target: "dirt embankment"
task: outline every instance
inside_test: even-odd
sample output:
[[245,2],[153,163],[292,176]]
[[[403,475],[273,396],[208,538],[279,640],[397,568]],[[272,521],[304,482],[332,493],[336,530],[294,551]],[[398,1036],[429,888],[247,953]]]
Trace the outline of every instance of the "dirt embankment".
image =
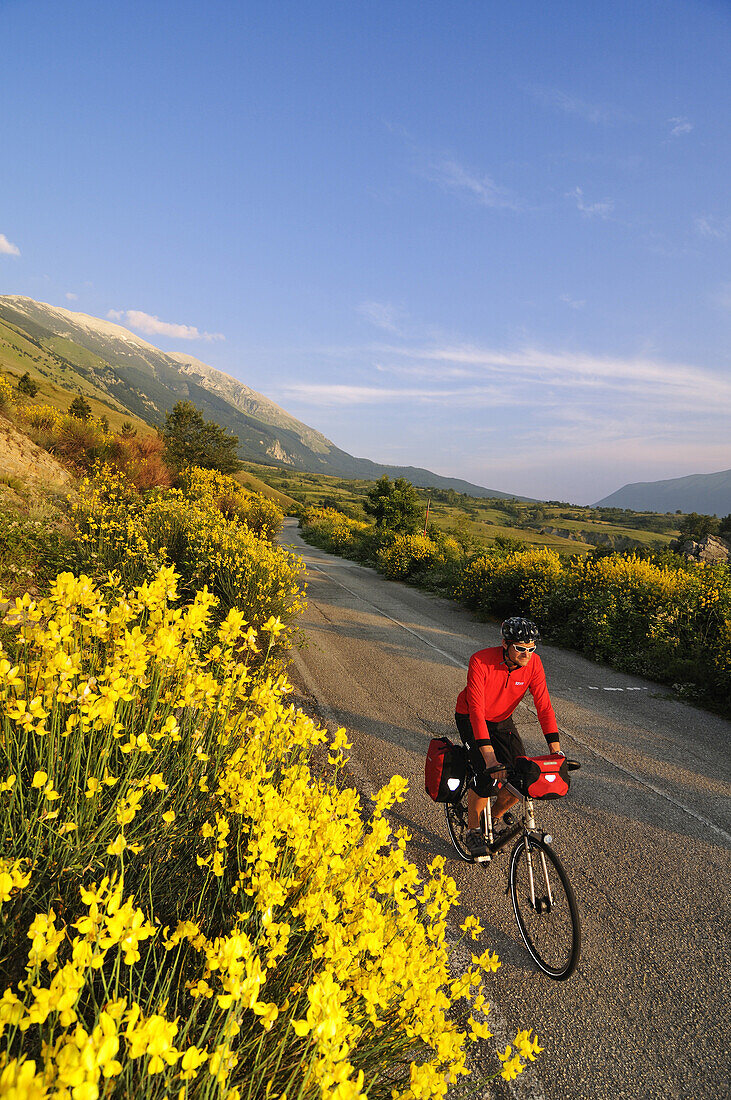
[[639,540],[625,535],[600,532],[584,531],[579,532],[563,528],[548,526],[542,526],[540,530],[542,534],[548,534],[565,538],[574,541],[595,546],[603,545],[608,546],[617,551],[643,548],[644,544]]
[[53,456],[33,442],[29,437],[20,431],[6,418],[0,415],[0,479],[18,479],[34,488],[63,488],[72,484],[72,475]]

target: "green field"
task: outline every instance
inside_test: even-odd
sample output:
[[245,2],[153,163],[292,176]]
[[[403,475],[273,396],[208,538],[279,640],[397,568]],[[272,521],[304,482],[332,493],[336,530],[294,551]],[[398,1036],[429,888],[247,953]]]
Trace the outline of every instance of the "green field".
[[25,406],[49,405],[65,412],[75,397],[81,395],[89,404],[95,417],[106,416],[112,429],[118,431],[127,420],[142,434],[152,434],[154,429],[115,400],[76,369],[64,352],[78,356],[82,353],[88,360],[83,366],[100,371],[110,369],[97,357],[60,337],[49,340],[46,345],[7,322],[0,320],[0,375],[14,388],[26,372],[39,388],[35,397],[22,396],[19,400]]
[[[629,549],[660,550],[666,548],[677,536],[681,515],[663,515],[570,505],[564,502],[524,503],[511,498],[503,500],[470,497],[452,490],[436,490],[418,489],[425,510],[429,501],[429,523],[444,531],[472,541],[478,546],[490,546],[499,538],[517,539],[530,546],[546,546],[565,553],[586,552],[597,544],[620,550]],[[282,494],[281,504],[293,515],[302,507],[336,507],[353,518],[367,519],[362,503],[373,483],[250,463],[244,463],[245,476],[257,479],[259,492],[261,482]]]

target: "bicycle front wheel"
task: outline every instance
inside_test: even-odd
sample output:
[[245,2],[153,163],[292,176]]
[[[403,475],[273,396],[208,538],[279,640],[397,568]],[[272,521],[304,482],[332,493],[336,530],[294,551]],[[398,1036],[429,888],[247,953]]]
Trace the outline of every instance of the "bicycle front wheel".
[[550,846],[536,837],[523,835],[512,850],[509,871],[509,885],[511,900],[521,936],[529,953],[542,972],[556,980],[565,980],[573,973],[578,962],[581,946],[581,933],[577,906],[574,893],[562,864]]

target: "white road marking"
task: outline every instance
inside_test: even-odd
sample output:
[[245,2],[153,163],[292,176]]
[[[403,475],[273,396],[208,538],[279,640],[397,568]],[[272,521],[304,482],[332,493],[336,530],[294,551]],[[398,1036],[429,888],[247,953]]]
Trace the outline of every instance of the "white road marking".
[[[731,843],[731,835],[704,816],[653,784],[630,769],[624,767],[589,743],[566,730],[559,727],[561,735],[569,738],[590,751],[610,765],[684,812]],[[390,616],[371,601],[344,585],[325,570],[318,566],[308,564],[308,568],[313,568],[320,572],[337,585],[362,602],[367,604],[384,617],[439,653],[457,667],[466,670],[468,666],[462,661],[458,660],[435,645],[417,632]],[[524,702],[519,705],[535,716],[535,712]],[[622,691],[622,688],[605,688],[604,691]],[[599,690],[597,687],[589,690]]]

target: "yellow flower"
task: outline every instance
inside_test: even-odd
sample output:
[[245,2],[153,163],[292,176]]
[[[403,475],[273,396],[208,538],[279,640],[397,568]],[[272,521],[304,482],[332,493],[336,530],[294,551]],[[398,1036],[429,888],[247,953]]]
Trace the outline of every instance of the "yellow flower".
[[128,846],[123,834],[121,832],[115,840],[108,845],[106,850],[107,854],[115,856],[120,856],[127,847]]
[[32,782],[32,788],[38,788],[42,787],[48,782],[48,776],[46,772],[41,770],[35,772]]

